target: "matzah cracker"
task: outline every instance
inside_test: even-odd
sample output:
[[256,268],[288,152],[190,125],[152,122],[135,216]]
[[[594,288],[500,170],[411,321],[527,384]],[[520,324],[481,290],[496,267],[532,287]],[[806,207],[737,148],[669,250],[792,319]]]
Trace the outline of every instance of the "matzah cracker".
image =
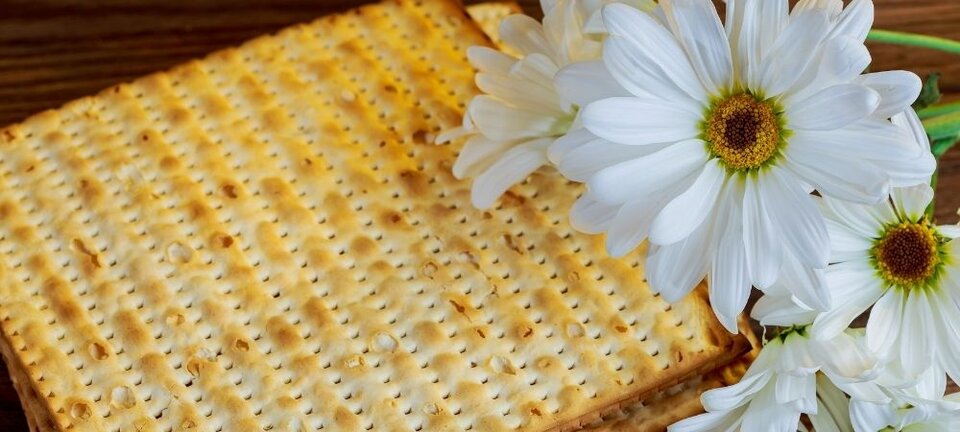
[[455,180],[449,172],[458,145],[432,146],[431,134],[458,124],[465,102],[476,92],[464,49],[489,42],[456,2],[434,0],[385,2],[285,30],[66,105],[0,131],[0,317],[7,361],[27,379],[19,381],[33,421],[53,423],[48,430],[105,431],[263,431],[362,430],[431,431],[566,430],[725,362],[747,347],[742,338],[729,336],[715,320],[702,291],[670,307],[644,285],[640,251],[620,260],[605,256],[601,238],[573,233],[564,216],[578,190],[551,173],[539,173],[513,189],[495,210],[480,212],[469,206],[469,184]]
[[740,323],[740,330],[750,342],[753,349],[738,359],[703,376],[693,378],[656,394],[642,401],[625,407],[607,416],[602,420],[585,428],[592,432],[658,432],[667,430],[668,426],[676,422],[705,412],[701,402],[700,397],[705,391],[738,383],[759,352],[762,346],[745,316],[741,314]]
[[469,15],[480,27],[496,46],[500,46],[500,49],[506,49],[501,44],[501,40],[499,36],[499,29],[502,19],[512,14],[522,14],[523,11],[519,4],[512,2],[486,2],[483,3],[471,5],[466,8]]
[[704,412],[699,396],[705,391],[738,383],[752,360],[751,358],[743,358],[700,377],[696,377],[660,392],[640,403],[633,404],[609,416],[602,421],[585,429],[592,432],[653,432],[666,430],[669,425],[681,420]]

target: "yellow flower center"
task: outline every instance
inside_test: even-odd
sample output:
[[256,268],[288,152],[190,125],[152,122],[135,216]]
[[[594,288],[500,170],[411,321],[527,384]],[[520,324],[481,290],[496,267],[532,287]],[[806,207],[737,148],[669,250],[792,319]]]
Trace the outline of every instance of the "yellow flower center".
[[703,137],[707,143],[710,153],[721,160],[728,169],[735,171],[746,171],[759,168],[776,158],[782,145],[783,133],[778,112],[771,102],[765,101],[749,93],[740,93],[718,100],[708,111],[703,128]]
[[891,285],[905,289],[911,289],[929,285],[932,278],[936,276],[938,267],[941,263],[940,244],[939,237],[926,220],[922,220],[918,223],[910,222],[904,222],[888,227],[875,243],[872,251],[874,264],[881,276]]

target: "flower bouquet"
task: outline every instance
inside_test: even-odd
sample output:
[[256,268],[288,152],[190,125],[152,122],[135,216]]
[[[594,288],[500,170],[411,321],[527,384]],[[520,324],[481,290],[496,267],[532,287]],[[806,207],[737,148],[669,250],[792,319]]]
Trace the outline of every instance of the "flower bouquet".
[[[469,102],[461,126],[438,135],[437,142],[465,142],[452,170],[459,178],[472,178],[472,204],[481,209],[492,207],[506,190],[545,165],[586,190],[569,209],[570,224],[580,232],[606,235],[606,251],[620,257],[646,242],[646,276],[651,288],[670,303],[684,298],[705,277],[715,317],[732,333],[755,288],[762,294],[749,314],[765,331],[762,349],[739,383],[704,393],[701,400],[707,413],[674,423],[670,431],[797,431],[960,430],[960,394],[944,395],[948,379],[960,384],[960,241],[960,227],[934,224],[931,214],[938,157],[952,146],[960,132],[955,105],[931,105],[930,87],[907,71],[871,71],[866,39],[959,52],[960,44],[946,40],[872,29],[874,8],[870,0],[800,0],[791,10],[786,0],[727,0],[724,19],[710,0],[542,0],[543,22],[521,15],[508,16],[499,27],[503,50],[475,46],[467,52],[481,93]],[[850,326],[868,310],[865,329]]]

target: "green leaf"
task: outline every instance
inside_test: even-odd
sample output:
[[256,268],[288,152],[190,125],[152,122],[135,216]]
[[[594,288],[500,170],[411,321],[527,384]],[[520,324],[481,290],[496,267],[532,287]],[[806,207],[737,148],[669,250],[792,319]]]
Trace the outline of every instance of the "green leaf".
[[918,98],[913,104],[913,108],[918,111],[938,103],[941,97],[939,86],[940,73],[932,73],[925,78],[922,89]]

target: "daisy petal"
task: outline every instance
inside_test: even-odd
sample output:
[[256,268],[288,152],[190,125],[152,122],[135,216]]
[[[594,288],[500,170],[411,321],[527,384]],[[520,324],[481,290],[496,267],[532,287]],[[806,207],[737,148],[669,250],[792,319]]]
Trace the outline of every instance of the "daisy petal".
[[577,128],[556,139],[552,145],[548,148],[548,157],[551,163],[558,165],[565,159],[567,154],[577,148],[600,139],[584,128]]
[[522,80],[535,88],[540,87],[543,91],[551,94],[555,92],[555,88],[553,85],[553,79],[559,71],[559,67],[549,55],[537,53],[527,55],[515,63],[508,74],[515,79]]
[[[956,361],[960,358],[960,344],[955,343],[960,339],[960,322],[957,318],[960,314],[960,303],[955,303],[946,293],[942,293],[930,300],[935,302],[941,307],[933,307],[934,319],[940,333],[938,347],[939,363],[954,382],[960,384],[960,362]],[[953,305],[952,307],[944,305]]]
[[779,404],[787,404],[796,405],[797,403],[812,402],[809,406],[796,406],[800,411],[809,412],[815,409],[815,399],[808,396],[816,394],[816,385],[815,376],[805,375],[792,375],[788,373],[783,374],[778,374],[775,386],[775,401]]
[[789,3],[785,0],[740,0],[727,3],[727,10],[726,29],[733,52],[733,58],[740,61],[734,65],[739,72],[738,76],[746,77],[746,81],[751,88],[758,88],[760,81],[760,63],[767,55],[787,24],[789,15]]
[[910,186],[922,183],[930,183],[930,179],[937,166],[936,158],[930,152],[924,152],[911,159],[902,160],[898,163],[890,160],[878,160],[874,161],[875,165],[889,174],[891,178],[891,187],[903,187]]
[[771,221],[778,227],[777,231],[781,233],[781,240],[788,250],[805,266],[816,268],[825,268],[829,257],[829,241],[825,223],[812,198],[800,185],[796,178],[788,173],[774,167],[765,177],[760,191],[765,207],[770,210]]
[[934,196],[934,192],[932,188],[929,184],[920,184],[911,187],[895,188],[891,190],[891,197],[898,212],[908,220],[913,221],[919,221],[924,215]]
[[833,158],[843,158],[853,160],[867,160],[871,161],[890,160],[902,161],[914,159],[923,152],[911,138],[910,133],[905,129],[895,126],[888,122],[874,119],[867,119],[847,127],[830,131],[808,130],[795,131],[795,135],[790,140],[791,146],[808,148],[812,151]]
[[767,292],[756,302],[752,309],[750,316],[760,322],[761,326],[782,326],[786,327],[805,324],[812,322],[818,313],[795,304],[790,295],[772,295]]
[[508,75],[481,73],[476,73],[475,80],[478,88],[485,93],[500,99],[510,101],[513,105],[519,105],[543,113],[548,113],[558,117],[565,114],[561,107],[561,101],[554,92],[546,91],[541,87],[532,85],[525,80],[517,79]]
[[460,152],[452,168],[453,175],[459,179],[476,176],[481,171],[494,162],[498,156],[502,154],[517,143],[516,141],[499,141],[491,140],[482,135],[473,135],[466,142]]
[[[557,167],[561,173],[568,179],[580,182],[586,182],[598,172],[607,168],[629,161],[647,157],[662,151],[666,146],[659,145],[641,146],[632,146],[612,143],[600,139],[596,139],[570,151]],[[679,144],[672,144],[671,147]]]
[[823,370],[831,375],[835,375],[849,379],[860,380],[865,379],[868,375],[873,373],[878,361],[862,343],[862,339],[858,339],[846,333],[842,332],[836,336],[826,340],[814,342],[816,346],[809,351],[815,354],[817,362],[823,365]]
[[930,366],[931,362],[929,333],[932,326],[931,318],[932,312],[924,292],[911,291],[903,307],[903,315],[901,331],[904,337],[900,338],[899,355],[899,361],[909,378],[919,377]]
[[818,9],[825,10],[831,18],[839,15],[843,7],[843,0],[799,0],[792,10],[791,14],[811,9]]
[[613,257],[622,257],[634,249],[647,237],[650,225],[662,200],[661,196],[644,196],[637,200],[626,203],[619,210],[609,228],[606,240],[607,253]]
[[763,206],[758,184],[754,179],[747,179],[745,187],[743,202],[743,235],[746,251],[746,258],[752,282],[758,288],[762,290],[768,287],[776,281],[781,265],[781,257],[782,247],[778,242],[778,237],[770,218]]
[[760,82],[751,84],[764,89],[769,96],[781,95],[791,89],[806,69],[814,63],[820,51],[819,47],[829,29],[830,21],[825,11],[815,9],[801,12],[791,19],[781,33],[760,67]]
[[826,378],[822,375],[817,375],[818,406],[815,414],[808,415],[812,425],[817,432],[849,432],[853,430],[849,418],[849,398]]
[[854,0],[842,11],[836,24],[828,37],[831,38],[840,36],[844,36],[852,38],[861,42],[865,41],[868,33],[873,24],[874,18],[874,6],[872,0]]
[[707,158],[702,140],[689,140],[670,145],[650,155],[626,161],[597,172],[587,183],[589,191],[599,200],[610,203],[622,203],[666,189],[694,173],[703,166]]
[[[887,179],[890,186],[900,186],[920,183],[929,177],[935,167],[935,161],[930,153],[923,153],[912,141],[904,132],[895,127],[891,128],[879,127],[873,130],[858,127],[840,129],[833,131],[797,131],[785,153],[796,157],[802,153],[804,160],[811,161],[815,159],[836,163],[851,164],[857,163],[878,168]],[[830,177],[839,178],[846,177],[868,190],[870,183],[852,176],[836,172]],[[881,195],[873,195],[873,203],[882,198],[882,192],[878,190],[878,185],[873,182],[873,190]],[[815,177],[805,178],[808,182]],[[871,200],[858,200],[862,203]]]
[[740,424],[742,413],[745,409],[740,409],[732,411],[722,411],[705,413],[684,419],[669,426],[666,432],[691,432],[714,431],[733,431]]
[[481,95],[473,98],[467,108],[467,114],[482,134],[493,140],[511,140],[544,136],[553,134],[556,120],[552,115],[534,110],[512,106],[489,96]]
[[862,43],[847,37],[838,37],[825,42],[822,55],[818,60],[818,64],[807,69],[787,97],[784,104],[788,104],[793,100],[802,100],[822,89],[836,84],[849,82],[862,73],[869,65],[872,60],[868,50]]
[[897,290],[889,290],[873,305],[866,329],[867,346],[882,359],[889,359],[891,352],[900,334],[903,312],[903,302]]
[[919,185],[901,188],[894,188],[891,192],[891,198],[893,198],[893,203],[901,214],[905,216],[907,220],[914,221],[919,221],[927,211],[927,208],[933,200],[933,188],[928,184],[919,184]]
[[546,162],[546,148],[553,139],[537,139],[514,147],[505,153],[483,173],[477,176],[473,184],[471,197],[473,205],[479,209],[485,209],[491,207],[502,194],[513,185],[523,180]]
[[728,185],[721,201],[726,202],[725,226],[720,226],[719,241],[714,248],[714,255],[709,277],[709,292],[710,302],[719,320],[727,330],[733,333],[738,333],[737,318],[744,308],[751,292],[751,285],[746,253],[744,247],[743,220],[738,207],[734,202],[736,193],[731,192],[732,187]]
[[803,100],[797,101],[786,107],[786,115],[791,128],[811,130],[834,130],[866,117],[875,111],[880,102],[880,95],[875,91],[865,86],[854,84],[840,84],[822,90]]
[[705,409],[709,411],[728,411],[738,407],[750,401],[752,397],[762,390],[771,379],[772,371],[764,371],[750,376],[744,376],[737,384],[704,392],[701,398],[702,403]]
[[684,240],[674,244],[665,246],[651,245],[647,260],[647,276],[650,287],[653,292],[661,294],[662,298],[669,303],[674,303],[680,300],[690,292],[705,277],[707,270],[707,254],[703,253],[709,245],[708,224],[704,224]]
[[566,102],[582,107],[601,99],[631,95],[617,83],[601,61],[576,62],[563,68],[556,74],[554,81],[557,91]]
[[472,46],[467,49],[467,56],[470,63],[480,72],[491,73],[504,75],[508,74],[517,59],[504,53],[488,47],[478,46]]
[[940,234],[946,237],[951,240],[960,237],[960,226],[956,225],[940,225],[936,227]]
[[818,199],[824,208],[824,213],[835,215],[835,220],[841,222],[849,229],[866,238],[874,238],[880,233],[884,225],[890,221],[896,220],[896,216],[890,204],[886,202],[873,206],[865,206],[829,198]]
[[821,154],[814,154],[809,147],[795,146],[787,149],[786,156],[788,163],[786,168],[808,183],[815,187],[823,195],[863,204],[875,204],[880,202],[889,195],[890,187],[890,179],[884,171],[873,165],[859,161],[843,160],[825,157]]
[[881,431],[889,425],[897,422],[896,416],[887,403],[878,403],[855,400],[851,400],[850,411],[851,421],[855,431]]
[[831,262],[842,262],[857,259],[866,259],[873,244],[873,239],[862,235],[843,223],[834,220],[828,217],[826,221],[831,244]]
[[832,309],[818,315],[812,327],[812,332],[815,337],[822,340],[835,337],[847,329],[852,321],[864,312],[882,296],[884,288],[881,281],[877,279],[871,266],[865,262],[855,261],[829,266],[826,275],[827,283],[831,287],[834,305]]
[[680,42],[698,75],[709,93],[715,94],[729,86],[733,69],[729,44],[725,35],[723,26],[712,3],[707,0],[674,0],[662,2],[669,26]]
[[619,205],[613,205],[602,203],[593,199],[589,194],[585,194],[575,202],[570,211],[570,222],[572,227],[579,231],[590,234],[598,234],[607,230],[615,217],[619,209]]
[[610,4],[602,9],[603,21],[610,34],[604,45],[604,53],[603,58],[610,72],[623,87],[635,95],[648,94],[656,94],[666,100],[677,100],[669,98],[683,96],[692,101],[707,101],[707,93],[694,71],[681,47],[674,36],[650,15],[632,7],[622,4]]
[[584,127],[597,136],[617,143],[629,145],[645,145],[683,140],[696,137],[699,133],[698,127],[699,115],[667,103],[650,102],[628,97],[618,97],[600,100],[587,106],[581,114]]
[[516,49],[524,54],[528,54],[537,53],[547,55],[552,58],[556,58],[556,54],[544,33],[541,23],[534,19],[526,15],[520,14],[506,16],[501,22],[499,32],[501,40],[507,45]]
[[[759,394],[744,415],[741,430],[746,431],[794,432],[798,429],[800,412],[790,405],[775,403],[774,388],[770,387]],[[813,375],[808,378],[813,379]]]
[[782,285],[806,307],[820,311],[830,310],[832,300],[825,276],[825,270],[812,268],[802,264],[790,252],[784,252],[783,266],[778,284]]
[[697,180],[684,192],[668,203],[653,221],[650,233],[651,242],[661,245],[667,245],[675,243],[681,240],[702,224],[716,203],[719,194],[725,180],[725,172],[715,159],[707,162]]
[[865,74],[856,78],[855,82],[873,89],[880,95],[881,101],[873,116],[880,118],[889,118],[907,109],[917,98],[921,90],[922,83],[919,77],[913,72],[898,70]]
[[907,108],[901,113],[893,116],[891,120],[893,124],[907,131],[914,136],[916,142],[920,147],[921,151],[930,152],[930,146],[929,138],[925,132],[925,129],[917,113],[911,108]]

